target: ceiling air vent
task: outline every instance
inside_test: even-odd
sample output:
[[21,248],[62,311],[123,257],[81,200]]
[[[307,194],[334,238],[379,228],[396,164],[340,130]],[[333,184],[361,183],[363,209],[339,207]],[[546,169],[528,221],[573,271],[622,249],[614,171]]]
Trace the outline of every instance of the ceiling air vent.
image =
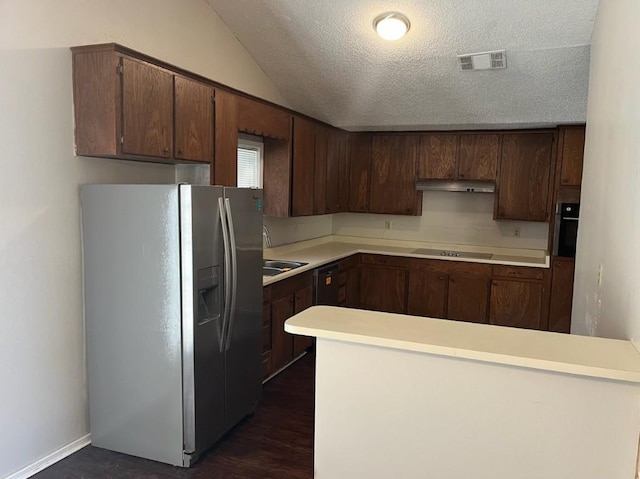
[[470,54],[458,55],[458,59],[462,70],[464,71],[481,70],[506,69],[506,54],[505,50],[501,50],[497,51],[485,52]]

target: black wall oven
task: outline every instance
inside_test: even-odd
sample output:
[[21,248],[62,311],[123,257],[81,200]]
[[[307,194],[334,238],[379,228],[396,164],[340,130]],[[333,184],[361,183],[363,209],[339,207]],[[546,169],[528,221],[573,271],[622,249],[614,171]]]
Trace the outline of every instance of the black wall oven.
[[579,203],[558,203],[556,206],[556,216],[553,253],[554,256],[569,257],[575,257],[578,226],[579,220]]

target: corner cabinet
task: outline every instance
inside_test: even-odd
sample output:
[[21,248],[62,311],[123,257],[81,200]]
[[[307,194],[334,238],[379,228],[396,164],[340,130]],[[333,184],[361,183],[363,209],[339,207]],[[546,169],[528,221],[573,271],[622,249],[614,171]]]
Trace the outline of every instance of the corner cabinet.
[[372,142],[372,157],[369,202],[369,213],[375,213],[419,216],[422,212],[422,194],[416,190],[416,172],[420,139],[420,135],[394,134],[374,134]]
[[73,48],[73,81],[76,151],[77,155],[172,163],[213,162],[214,125],[213,120],[213,89],[208,85],[174,73],[170,70],[131,56],[126,50],[112,44]]
[[495,220],[512,220],[545,222],[550,220],[551,211],[551,174],[554,155],[555,131],[511,133],[503,135],[503,142],[497,184],[497,194],[495,212]]

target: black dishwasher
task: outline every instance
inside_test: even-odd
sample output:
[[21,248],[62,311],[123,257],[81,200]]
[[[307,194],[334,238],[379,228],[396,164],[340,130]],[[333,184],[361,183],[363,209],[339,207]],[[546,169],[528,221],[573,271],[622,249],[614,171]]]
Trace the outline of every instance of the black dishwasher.
[[338,306],[338,263],[331,263],[314,270],[314,305],[325,305]]

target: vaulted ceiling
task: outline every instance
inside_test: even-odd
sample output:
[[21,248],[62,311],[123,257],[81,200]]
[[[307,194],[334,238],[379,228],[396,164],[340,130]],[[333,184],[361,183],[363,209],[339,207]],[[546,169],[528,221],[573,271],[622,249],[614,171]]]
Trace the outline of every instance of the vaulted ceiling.
[[[482,128],[513,126],[538,126],[585,121],[588,85],[590,40],[599,0],[342,0],[206,0],[233,32],[296,110],[346,129],[415,129]],[[506,49],[508,69],[504,70],[462,72],[455,55],[499,49]],[[410,19],[411,27],[407,36],[397,42],[387,42],[376,35],[372,23],[375,16],[388,11],[400,11]]]

